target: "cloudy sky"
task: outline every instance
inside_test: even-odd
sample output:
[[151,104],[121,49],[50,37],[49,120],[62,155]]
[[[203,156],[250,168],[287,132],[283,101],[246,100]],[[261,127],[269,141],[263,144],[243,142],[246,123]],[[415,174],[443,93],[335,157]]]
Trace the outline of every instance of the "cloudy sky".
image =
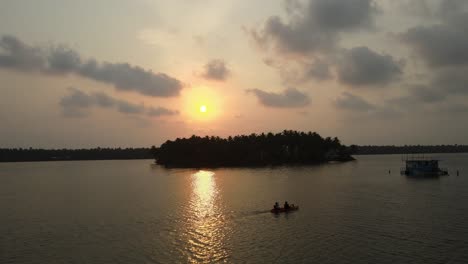
[[[47,0],[0,1],[0,147],[42,147],[47,148],[112,146],[130,147],[158,145],[169,139],[198,135],[231,135],[281,131],[285,129],[316,131],[324,136],[337,136],[346,144],[468,144],[468,0],[238,0],[132,0],[69,1]],[[202,106],[206,106],[206,112],[199,111]]]

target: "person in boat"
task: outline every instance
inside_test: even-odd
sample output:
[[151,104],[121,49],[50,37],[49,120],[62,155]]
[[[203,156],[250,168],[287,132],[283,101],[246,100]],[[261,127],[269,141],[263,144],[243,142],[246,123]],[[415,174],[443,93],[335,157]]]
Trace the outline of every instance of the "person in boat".
[[275,210],[279,210],[280,208],[278,202],[275,202],[273,209]]
[[284,208],[285,210],[289,210],[291,208],[287,201],[285,201],[284,206]]

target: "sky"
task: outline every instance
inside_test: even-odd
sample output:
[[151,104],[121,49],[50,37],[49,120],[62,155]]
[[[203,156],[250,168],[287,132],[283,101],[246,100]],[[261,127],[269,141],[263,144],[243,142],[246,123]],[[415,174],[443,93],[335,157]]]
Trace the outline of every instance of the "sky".
[[146,147],[182,137],[213,135],[224,137],[232,135],[293,130],[317,132],[323,136],[337,137],[345,144],[374,145],[435,144],[468,144],[468,0],[222,0],[131,0],[81,0],[1,0],[0,5],[0,147],[67,148],[108,147]]

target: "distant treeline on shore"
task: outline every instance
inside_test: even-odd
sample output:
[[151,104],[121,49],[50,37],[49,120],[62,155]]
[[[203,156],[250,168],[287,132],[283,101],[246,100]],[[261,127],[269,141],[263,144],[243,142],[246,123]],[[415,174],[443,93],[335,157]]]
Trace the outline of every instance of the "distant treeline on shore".
[[13,162],[36,161],[55,161],[78,160],[112,160],[135,159],[149,159],[153,158],[150,148],[101,148],[86,149],[37,149],[29,148],[7,149],[0,149],[0,162]]
[[265,134],[231,137],[224,139],[217,137],[203,137],[193,136],[187,139],[177,139],[173,141],[168,141],[159,148],[154,147],[148,148],[104,148],[80,149],[46,149],[24,148],[0,148],[0,162],[47,161],[90,160],[157,159],[159,164],[170,166],[194,166],[198,164],[211,165],[229,164],[233,165],[250,165],[297,163],[318,163],[329,160],[347,160],[350,154],[363,155],[392,154],[446,153],[468,153],[468,145],[438,145],[428,146],[416,145],[394,146],[377,146],[373,145],[365,146],[352,145],[348,147],[342,145],[337,138],[322,138],[318,134],[290,131],[284,135],[271,133]]
[[353,154],[362,155],[385,154],[411,154],[434,153],[468,153],[468,145],[434,145],[430,146],[418,145],[391,146],[377,146],[373,145],[365,146],[360,146],[352,145],[351,147]]

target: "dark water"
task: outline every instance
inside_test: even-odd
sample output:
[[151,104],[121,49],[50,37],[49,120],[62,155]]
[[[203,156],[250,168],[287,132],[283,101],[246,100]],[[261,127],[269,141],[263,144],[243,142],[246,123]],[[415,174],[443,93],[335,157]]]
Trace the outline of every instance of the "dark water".
[[[358,156],[356,162],[310,167],[288,167],[253,169],[221,169],[201,171],[185,169],[168,170],[150,166],[151,161],[107,161],[20,163],[0,164],[0,263],[180,263],[217,262],[240,263],[468,263],[468,154],[463,154],[437,155],[444,160],[443,166],[448,168],[452,175],[435,179],[412,179],[399,175],[400,156]],[[300,210],[289,214],[273,215],[268,211],[275,201],[282,203],[285,199],[300,206]]]

